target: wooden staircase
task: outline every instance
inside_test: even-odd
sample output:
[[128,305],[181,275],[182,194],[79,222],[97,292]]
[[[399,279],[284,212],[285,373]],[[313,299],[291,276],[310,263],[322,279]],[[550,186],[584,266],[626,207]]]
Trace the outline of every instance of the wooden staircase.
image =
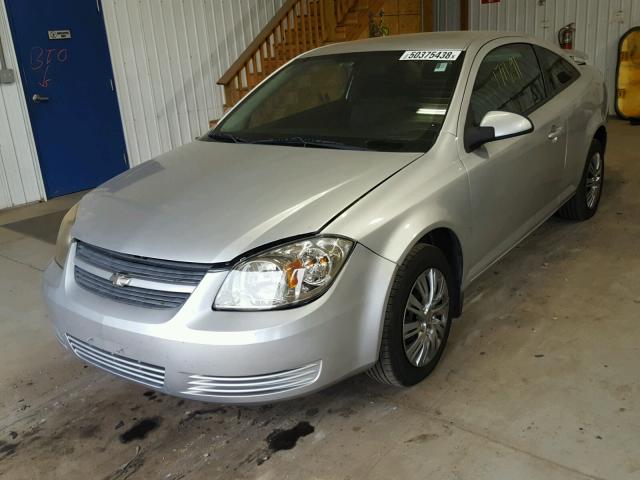
[[332,43],[356,39],[367,35],[369,24],[369,10],[377,14],[385,0],[287,0],[273,18],[220,79],[217,83],[224,86],[225,98],[225,110],[234,105],[253,88],[278,68],[305,51]]

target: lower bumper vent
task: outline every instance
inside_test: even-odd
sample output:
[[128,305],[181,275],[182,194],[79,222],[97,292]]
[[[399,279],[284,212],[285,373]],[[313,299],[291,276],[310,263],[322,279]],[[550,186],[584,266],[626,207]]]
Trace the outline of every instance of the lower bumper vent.
[[164,368],[132,359],[102,350],[67,334],[66,336],[69,343],[75,354],[84,361],[118,376],[125,378],[144,385],[156,388],[161,388],[164,384],[165,372]]
[[276,394],[282,393],[312,384],[318,379],[321,371],[321,362],[320,361],[295,369],[264,375],[241,377],[228,377],[193,375],[189,376],[188,389],[182,394],[222,397],[243,397]]

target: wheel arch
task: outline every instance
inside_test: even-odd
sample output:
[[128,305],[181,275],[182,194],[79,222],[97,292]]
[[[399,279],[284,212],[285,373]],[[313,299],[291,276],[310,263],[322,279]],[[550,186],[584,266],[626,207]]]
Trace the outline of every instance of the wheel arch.
[[605,126],[604,125],[600,125],[594,134],[593,138],[601,143],[604,152],[606,150],[607,138],[607,131]]
[[431,245],[441,250],[451,267],[453,273],[456,286],[456,294],[454,298],[453,318],[459,317],[462,313],[463,299],[462,289],[464,270],[464,257],[462,245],[459,237],[453,229],[448,226],[434,226],[425,231],[421,235],[416,237],[416,241],[412,242],[407,248],[399,263],[401,263],[414,246],[420,244],[426,244]]

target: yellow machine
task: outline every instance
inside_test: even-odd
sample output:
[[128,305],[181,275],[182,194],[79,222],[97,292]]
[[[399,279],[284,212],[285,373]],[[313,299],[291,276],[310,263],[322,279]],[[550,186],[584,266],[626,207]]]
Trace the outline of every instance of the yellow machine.
[[618,53],[619,51],[616,80],[616,104],[615,102],[616,113],[622,118],[627,119],[640,120],[640,27],[634,27],[625,33],[620,39]]

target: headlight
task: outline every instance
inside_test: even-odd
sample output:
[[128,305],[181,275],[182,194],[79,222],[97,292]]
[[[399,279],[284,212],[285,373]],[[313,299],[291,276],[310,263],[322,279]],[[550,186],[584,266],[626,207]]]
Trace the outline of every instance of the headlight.
[[262,253],[242,261],[233,268],[226,278],[215,299],[214,308],[220,310],[266,310],[300,304],[319,297],[328,289],[346,261],[355,242],[346,239],[333,237],[316,237],[285,245]]
[[54,256],[56,263],[63,268],[72,242],[71,230],[76,220],[76,216],[78,208],[78,204],[76,204],[66,214],[63,219],[58,233],[56,246],[55,257]]

